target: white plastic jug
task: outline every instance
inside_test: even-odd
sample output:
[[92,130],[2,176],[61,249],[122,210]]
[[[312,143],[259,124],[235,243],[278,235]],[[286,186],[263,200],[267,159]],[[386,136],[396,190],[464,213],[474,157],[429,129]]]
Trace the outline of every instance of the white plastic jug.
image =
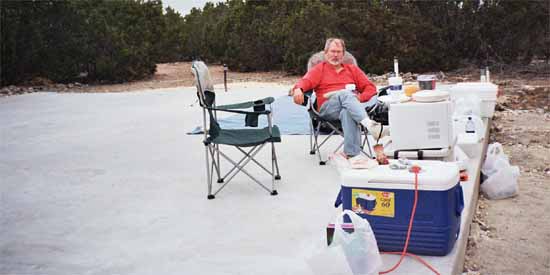
[[461,143],[477,143],[481,141],[485,136],[485,128],[482,119],[478,116],[472,115],[467,116],[453,116],[453,129],[455,134],[457,134],[458,142]]

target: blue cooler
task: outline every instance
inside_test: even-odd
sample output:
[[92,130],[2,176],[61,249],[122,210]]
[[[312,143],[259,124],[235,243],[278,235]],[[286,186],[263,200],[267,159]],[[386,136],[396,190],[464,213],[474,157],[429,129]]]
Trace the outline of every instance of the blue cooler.
[[[414,201],[414,174],[406,170],[391,170],[387,164],[366,170],[347,169],[341,172],[342,187],[335,206],[342,204],[344,209],[350,209],[369,221],[377,240],[378,246],[381,251],[402,251],[405,243],[407,230]],[[423,255],[446,255],[451,251],[459,234],[460,228],[461,214],[464,205],[462,188],[459,181],[459,169],[456,163],[424,160],[420,160],[413,163],[420,165],[421,171],[418,175],[418,201],[407,252]],[[391,163],[398,160],[390,160]]]

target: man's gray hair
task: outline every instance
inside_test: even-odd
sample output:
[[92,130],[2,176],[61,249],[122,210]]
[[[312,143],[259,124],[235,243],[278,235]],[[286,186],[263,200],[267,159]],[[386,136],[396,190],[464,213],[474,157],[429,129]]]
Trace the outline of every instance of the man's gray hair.
[[332,43],[336,43],[342,46],[344,53],[346,49],[344,40],[339,38],[328,38],[326,41],[324,50],[325,52],[328,51],[329,48]]

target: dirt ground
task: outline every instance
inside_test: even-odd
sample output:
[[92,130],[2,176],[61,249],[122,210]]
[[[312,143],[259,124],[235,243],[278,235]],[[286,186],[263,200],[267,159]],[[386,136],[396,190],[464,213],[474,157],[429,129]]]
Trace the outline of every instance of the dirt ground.
[[[489,141],[503,144],[505,153],[509,156],[511,164],[519,166],[521,173],[519,180],[519,196],[501,200],[489,200],[480,195],[477,210],[471,228],[463,272],[468,275],[479,274],[550,274],[550,65],[546,63],[538,63],[519,69],[496,70],[491,73],[492,81],[500,87],[501,95],[498,99]],[[150,79],[125,84],[88,86],[79,83],[67,84],[53,84],[46,81],[39,81],[32,86],[24,87],[5,87],[0,90],[0,97],[44,90],[63,92],[118,92],[194,85],[189,62],[158,64],[156,74]],[[291,85],[297,81],[298,76],[290,76],[281,72],[239,73],[229,70],[228,82],[245,82],[249,81],[274,82]],[[475,68],[466,68],[450,72],[435,72],[441,81],[446,82],[475,81],[479,80],[479,70]],[[223,66],[210,64],[210,69],[215,83],[223,83]],[[377,85],[387,84],[387,76],[369,76]],[[404,75],[405,81],[414,81],[416,74],[408,73]]]

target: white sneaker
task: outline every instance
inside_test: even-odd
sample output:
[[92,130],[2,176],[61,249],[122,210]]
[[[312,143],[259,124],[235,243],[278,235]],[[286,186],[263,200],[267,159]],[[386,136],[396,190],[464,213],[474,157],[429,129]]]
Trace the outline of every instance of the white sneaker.
[[382,130],[384,129],[383,128],[382,124],[372,120],[371,119],[367,117],[360,122],[364,127],[366,127],[370,134],[377,140],[386,135],[387,135],[387,129]]

